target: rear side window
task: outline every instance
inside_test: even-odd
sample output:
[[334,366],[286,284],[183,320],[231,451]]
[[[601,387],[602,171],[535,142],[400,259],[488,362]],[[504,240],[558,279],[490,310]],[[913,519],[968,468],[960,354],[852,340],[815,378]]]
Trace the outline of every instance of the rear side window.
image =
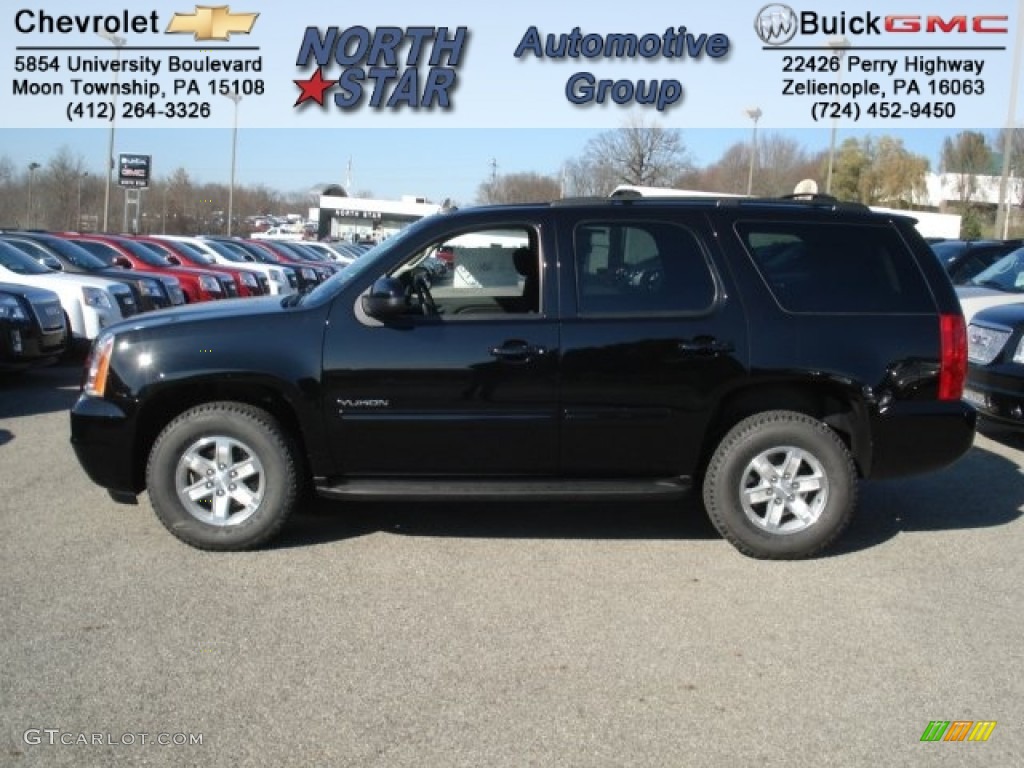
[[886,227],[816,222],[775,222],[743,221],[736,224],[737,232],[779,305],[788,311],[802,313],[918,313],[934,311],[934,303],[926,282],[911,253],[896,231]]
[[715,283],[702,247],[691,231],[677,224],[638,221],[628,223],[590,222],[576,226],[574,234],[578,305],[581,314],[659,314],[700,313],[710,309],[716,297]]

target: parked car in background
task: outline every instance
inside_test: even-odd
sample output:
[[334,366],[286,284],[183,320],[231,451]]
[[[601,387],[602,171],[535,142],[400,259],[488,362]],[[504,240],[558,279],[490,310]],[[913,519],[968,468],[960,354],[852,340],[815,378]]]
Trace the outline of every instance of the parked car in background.
[[969,370],[964,396],[978,411],[985,420],[1024,431],[1024,302],[988,308],[976,313],[967,329]]
[[76,244],[54,234],[33,232],[14,232],[1,235],[5,241],[31,254],[33,245],[46,251],[49,258],[42,262],[52,267],[52,259],[57,260],[60,271],[104,277],[122,282],[131,288],[139,311],[149,311],[184,304],[184,295],[176,278],[168,276],[156,276],[109,266]]
[[179,281],[187,304],[227,298],[231,295],[227,286],[233,279],[229,274],[215,271],[177,265],[144,244],[126,237],[102,235],[64,234],[68,239],[87,250],[97,258],[110,266],[168,275]]
[[72,336],[72,343],[84,344],[96,338],[102,329],[124,318],[136,315],[138,311],[130,288],[121,282],[98,277],[54,271],[40,264],[37,260],[0,239],[0,281],[50,290],[57,294]]
[[1024,241],[1018,240],[941,240],[930,243],[930,247],[942,263],[954,285],[965,284],[1008,253],[1024,245]]
[[207,240],[200,237],[193,237],[162,235],[153,235],[158,239],[186,243],[201,251],[219,265],[230,266],[255,273],[264,293],[275,295],[286,295],[297,293],[297,287],[292,285],[284,269],[277,266],[248,261],[245,256],[223,246],[215,241]]
[[216,239],[227,247],[238,251],[247,259],[256,263],[280,265],[284,268],[290,283],[294,281],[294,285],[301,294],[307,292],[323,280],[314,269],[302,269],[300,265],[279,255],[277,249],[267,244],[276,241],[259,241],[222,238],[209,238]]
[[59,296],[51,290],[0,281],[0,370],[19,370],[30,367],[54,362],[66,351],[69,341],[69,331]]
[[258,275],[252,271],[218,263],[201,250],[184,242],[157,238],[149,236],[133,236],[132,239],[168,258],[171,262],[184,266],[213,269],[231,275],[233,281],[228,298],[259,296],[265,295],[267,291],[262,287]]
[[1024,302],[1024,246],[1012,251],[978,274],[966,284],[955,288],[968,323],[977,312],[989,307]]

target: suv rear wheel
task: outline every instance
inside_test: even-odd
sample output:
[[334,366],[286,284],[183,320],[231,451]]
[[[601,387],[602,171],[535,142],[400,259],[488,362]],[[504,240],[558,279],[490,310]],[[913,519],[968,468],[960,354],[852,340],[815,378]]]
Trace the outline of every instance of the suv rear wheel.
[[299,487],[296,454],[292,442],[270,414],[253,406],[230,402],[214,402],[190,409],[171,422],[158,437],[151,451],[147,468],[147,484],[151,502],[160,520],[171,533],[186,543],[202,549],[219,550],[236,550],[254,547],[266,542],[280,530],[296,503]]
[[704,501],[711,521],[722,535],[744,554],[764,559],[795,559],[814,555],[833,541],[847,525],[856,506],[857,476],[850,453],[838,435],[824,423],[804,414],[788,411],[769,411],[749,417],[732,428],[717,447],[710,462],[703,487]]

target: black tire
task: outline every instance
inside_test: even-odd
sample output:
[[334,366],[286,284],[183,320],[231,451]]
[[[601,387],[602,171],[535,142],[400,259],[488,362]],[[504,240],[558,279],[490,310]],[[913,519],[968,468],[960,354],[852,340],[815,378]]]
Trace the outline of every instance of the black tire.
[[236,402],[210,402],[190,409],[173,420],[159,435],[151,450],[147,467],[147,485],[151,502],[158,517],[167,529],[180,540],[199,549],[224,551],[250,549],[266,543],[278,533],[296,505],[299,493],[298,459],[294,443],[270,414],[256,407]]
[[849,452],[839,436],[824,423],[804,414],[781,410],[760,413],[741,421],[726,434],[712,456],[704,481],[703,498],[710,520],[721,534],[743,554],[760,559],[798,559],[813,556],[833,542],[849,523],[856,506],[858,487],[856,470]]

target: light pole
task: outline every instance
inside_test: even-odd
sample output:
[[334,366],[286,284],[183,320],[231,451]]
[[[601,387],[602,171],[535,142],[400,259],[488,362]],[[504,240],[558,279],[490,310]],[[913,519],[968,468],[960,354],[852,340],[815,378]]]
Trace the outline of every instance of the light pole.
[[33,210],[33,196],[34,176],[37,169],[41,167],[39,163],[33,161],[29,163],[28,167],[29,173],[28,200],[27,224],[30,229],[33,225],[34,221]]
[[238,105],[242,97],[238,91],[224,95],[234,103],[233,129],[232,138],[231,165],[229,191],[226,234],[230,237],[232,233],[233,203],[233,199],[235,184],[236,161],[238,118]]
[[753,120],[753,126],[750,161],[749,164],[746,195],[751,197],[754,171],[757,154],[757,127],[758,121],[763,113],[759,107],[753,107],[746,110],[747,116]]
[[[111,124],[109,133],[106,166],[106,176],[104,198],[103,223],[103,231],[109,231],[109,216],[111,185],[111,177],[114,166],[114,159],[113,155],[116,123],[117,99],[118,67],[114,67],[114,76],[113,113],[111,117]],[[102,38],[111,43],[115,48],[115,60],[119,63],[121,50],[126,44],[126,39],[117,35],[103,31],[96,33]]]
[[[830,195],[833,176],[838,118],[833,118],[831,132],[825,193]],[[839,60],[839,67],[837,71],[837,86],[841,86],[842,74],[842,62],[846,53],[846,49],[850,47],[850,41],[844,36],[830,39],[827,44],[831,48],[835,50]],[[837,87],[837,91],[841,90]]]
[[82,230],[81,220],[82,222],[82,184],[84,179],[88,177],[88,172],[83,171],[78,175],[77,204],[77,218],[75,228],[77,230]]
[[[1024,42],[1024,0],[1018,0],[1018,22],[1009,96],[1007,120],[1002,149],[1003,159],[1000,179],[999,200],[996,228],[997,236],[1000,231],[1003,239],[1008,238],[1011,205],[1008,195],[1008,183],[1013,145],[1012,136],[1016,122],[1016,103],[1020,77],[1022,46]],[[1000,228],[999,216],[1002,220]]]

